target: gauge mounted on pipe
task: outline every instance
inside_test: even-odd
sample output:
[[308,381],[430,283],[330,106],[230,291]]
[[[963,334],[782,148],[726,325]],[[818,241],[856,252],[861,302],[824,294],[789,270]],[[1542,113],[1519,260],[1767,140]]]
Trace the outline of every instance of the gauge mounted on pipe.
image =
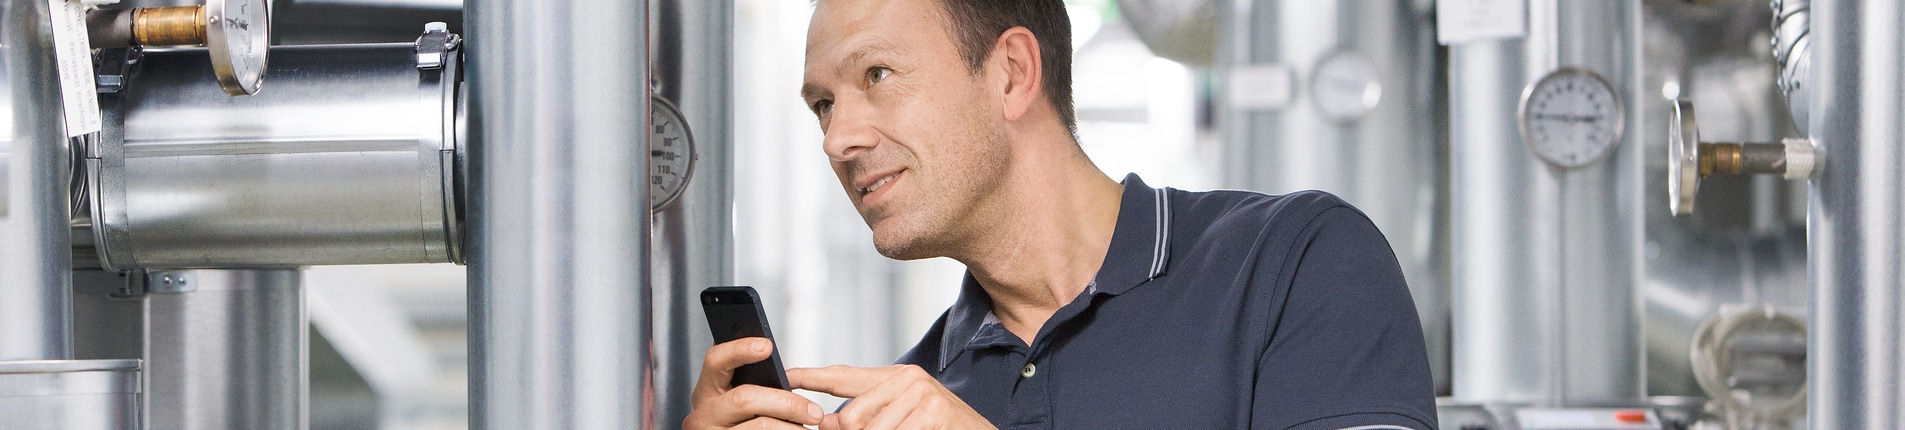
[[93,11],[86,19],[92,48],[136,47],[204,46],[208,49],[212,68],[222,89],[230,96],[254,95],[261,89],[269,45],[270,10],[266,0],[206,0],[205,5],[106,10]]
[[1613,151],[1621,140],[1624,130],[1624,109],[1619,96],[1610,83],[1595,73],[1582,68],[1564,67],[1548,74],[1527,88],[1522,95],[1518,116],[1520,131],[1524,142],[1533,153],[1546,162],[1564,168],[1579,168],[1594,163]]
[[659,96],[651,96],[651,106],[650,135],[648,140],[649,152],[648,175],[650,210],[659,210],[677,198],[682,193],[691,177],[696,159],[693,135],[682,113],[669,101]]

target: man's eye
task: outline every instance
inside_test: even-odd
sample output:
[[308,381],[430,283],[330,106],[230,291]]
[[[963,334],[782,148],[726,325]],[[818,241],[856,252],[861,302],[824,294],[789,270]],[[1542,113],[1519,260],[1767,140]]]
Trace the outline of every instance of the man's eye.
[[876,84],[882,81],[892,73],[892,70],[884,67],[871,67],[867,73],[869,84]]
[[829,100],[821,100],[813,103],[811,109],[817,114],[825,114],[829,113],[833,107],[833,102]]

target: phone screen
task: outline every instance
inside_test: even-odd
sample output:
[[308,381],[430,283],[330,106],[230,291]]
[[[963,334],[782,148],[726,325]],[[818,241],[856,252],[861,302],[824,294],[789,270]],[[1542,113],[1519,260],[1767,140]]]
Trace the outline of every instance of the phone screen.
[[[761,301],[753,288],[745,286],[731,287],[711,287],[701,292],[701,301],[716,345],[748,337],[763,337],[773,339]],[[770,388],[789,389],[779,354],[779,345],[777,341],[774,350],[766,360],[745,365],[736,369],[730,385],[751,384]]]

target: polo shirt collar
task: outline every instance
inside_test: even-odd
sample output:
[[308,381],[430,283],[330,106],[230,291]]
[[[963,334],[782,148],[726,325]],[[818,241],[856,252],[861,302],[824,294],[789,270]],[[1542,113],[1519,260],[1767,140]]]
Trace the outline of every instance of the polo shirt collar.
[[[1165,273],[1169,257],[1171,211],[1169,188],[1150,188],[1135,174],[1128,174],[1122,182],[1124,187],[1114,233],[1104,261],[1092,283],[1080,299],[1092,295],[1118,295]],[[960,295],[948,312],[947,325],[940,347],[939,370],[944,371],[960,353],[971,348],[988,346],[996,342],[983,335],[985,326],[1000,324],[992,314],[989,296],[968,270],[963,279]]]

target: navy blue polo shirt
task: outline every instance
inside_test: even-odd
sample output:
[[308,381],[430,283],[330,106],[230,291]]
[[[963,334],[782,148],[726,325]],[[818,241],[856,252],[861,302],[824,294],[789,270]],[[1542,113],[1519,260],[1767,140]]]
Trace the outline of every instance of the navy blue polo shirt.
[[899,363],[919,365],[1001,429],[1336,429],[1357,427],[1435,429],[1434,395],[1422,332],[1400,268],[1386,240],[1364,214],[1332,195],[1314,191],[1275,196],[1239,191],[1192,192],[1147,187],[1135,174],[1126,177],[1114,236],[1103,264],[1091,285],[1044,324],[1029,345],[1005,329],[991,313],[990,298],[969,273],[958,300]]

